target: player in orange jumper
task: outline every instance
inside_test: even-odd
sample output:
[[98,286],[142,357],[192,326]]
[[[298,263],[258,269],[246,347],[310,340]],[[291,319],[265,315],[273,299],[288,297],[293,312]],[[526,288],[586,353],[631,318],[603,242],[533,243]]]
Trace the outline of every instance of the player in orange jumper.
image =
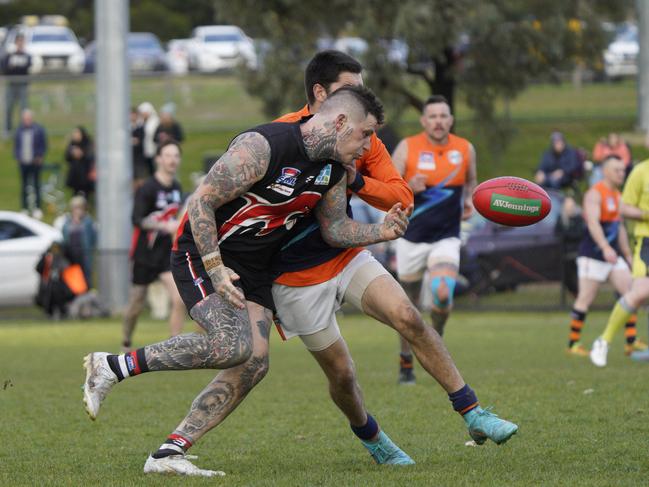
[[[624,294],[631,288],[632,278],[630,267],[632,256],[627,234],[620,215],[620,188],[624,183],[626,167],[624,162],[616,156],[608,156],[602,162],[603,179],[592,186],[584,195],[583,212],[587,227],[579,247],[577,260],[579,283],[579,291],[571,314],[570,333],[567,352],[579,356],[588,356],[589,352],[580,343],[581,333],[588,310],[596,296],[601,283],[609,280],[620,295]],[[626,337],[625,353],[629,355],[635,350],[644,350],[647,346],[636,339],[636,314],[627,321],[625,333]]]
[[[413,302],[417,302],[424,280],[426,289],[422,292],[432,296],[431,314],[434,328],[441,336],[453,304],[453,295],[459,267],[461,242],[459,236],[461,220],[469,217],[473,210],[470,194],[476,184],[476,157],[474,148],[469,141],[450,133],[453,122],[449,104],[443,96],[431,96],[425,103],[420,121],[424,131],[400,141],[393,155],[393,162],[415,193],[415,209],[405,236],[397,241],[397,271],[400,282]],[[413,383],[411,346],[402,337],[400,383]]]

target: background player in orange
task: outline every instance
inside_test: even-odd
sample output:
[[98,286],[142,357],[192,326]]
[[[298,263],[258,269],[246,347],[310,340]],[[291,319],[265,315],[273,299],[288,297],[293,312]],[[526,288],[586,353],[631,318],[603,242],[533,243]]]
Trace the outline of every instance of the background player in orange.
[[[580,356],[588,356],[589,352],[580,343],[581,333],[588,310],[596,296],[601,283],[610,280],[617,292],[622,295],[630,289],[632,281],[630,266],[632,257],[627,234],[620,215],[620,189],[623,184],[626,173],[625,163],[615,156],[609,156],[601,162],[603,179],[595,184],[585,193],[583,203],[583,214],[587,227],[579,247],[579,253],[577,259],[579,286],[578,294],[572,309],[568,353]],[[647,347],[636,339],[636,314],[627,321],[625,334],[626,338],[625,353],[629,356],[634,349],[643,350]]]
[[[423,131],[416,135],[403,139],[397,146],[393,155],[394,165],[415,193],[415,208],[407,231],[403,238],[397,241],[396,250],[398,277],[405,291],[413,302],[418,303],[423,280],[428,292],[432,293],[432,307],[431,314],[434,327],[441,337],[453,303],[453,295],[459,267],[461,242],[459,236],[461,220],[469,217],[473,210],[471,194],[476,184],[476,155],[472,144],[467,140],[450,133],[454,121],[449,104],[443,96],[434,95],[425,102],[420,119]],[[412,365],[411,345],[401,337],[401,367],[399,379],[400,383],[411,384],[415,381]],[[427,272],[427,279],[422,279]]]

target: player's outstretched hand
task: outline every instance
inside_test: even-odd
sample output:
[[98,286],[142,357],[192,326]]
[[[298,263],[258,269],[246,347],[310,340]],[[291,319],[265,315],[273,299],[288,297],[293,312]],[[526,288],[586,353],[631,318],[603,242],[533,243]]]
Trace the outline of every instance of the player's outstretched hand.
[[389,211],[386,216],[382,225],[382,235],[385,240],[393,240],[404,235],[408,225],[408,219],[412,213],[414,206],[411,204],[403,210],[401,203],[396,203]]
[[234,281],[239,280],[239,275],[237,274],[231,269],[223,265],[221,265],[214,268],[210,273],[211,280],[216,293],[222,297],[226,301],[238,309],[245,309],[245,298],[242,290],[234,285]]

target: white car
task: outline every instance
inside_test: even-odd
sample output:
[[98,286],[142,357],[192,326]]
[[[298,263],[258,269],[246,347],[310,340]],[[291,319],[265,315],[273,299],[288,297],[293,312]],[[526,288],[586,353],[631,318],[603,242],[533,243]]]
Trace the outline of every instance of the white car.
[[0,281],[0,306],[20,306],[33,304],[38,288],[39,276],[35,268],[42,255],[53,242],[62,240],[62,234],[53,227],[40,221],[20,213],[7,211],[0,211],[0,266],[2,277]]
[[189,51],[189,68],[201,72],[214,72],[232,69],[243,63],[250,69],[256,69],[258,64],[254,45],[252,40],[237,26],[217,25],[213,26],[204,26],[196,27],[192,32],[192,37],[188,47]]
[[184,74],[188,72],[189,68],[189,48],[191,41],[190,39],[173,39],[168,42],[166,56],[169,71],[176,74]]
[[4,45],[4,53],[10,53],[15,51],[15,38],[18,33],[23,33],[25,40],[25,49],[32,57],[31,73],[63,72],[74,73],[82,73],[85,63],[85,54],[72,30],[65,26],[51,25],[42,25],[26,26],[20,25],[11,29],[7,35]]
[[624,24],[617,32],[613,41],[604,52],[604,70],[607,78],[612,79],[616,79],[628,76],[636,76],[638,72],[638,61],[637,61],[639,50],[638,29],[636,25],[632,24]]

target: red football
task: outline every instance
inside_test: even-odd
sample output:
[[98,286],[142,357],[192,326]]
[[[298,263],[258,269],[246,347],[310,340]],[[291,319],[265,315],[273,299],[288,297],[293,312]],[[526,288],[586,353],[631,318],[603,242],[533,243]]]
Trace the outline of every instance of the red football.
[[551,201],[546,191],[536,184],[525,179],[505,176],[487,180],[476,187],[472,196],[474,206],[479,213],[487,219],[497,223],[509,226],[526,226],[536,223],[541,220],[551,211]]

